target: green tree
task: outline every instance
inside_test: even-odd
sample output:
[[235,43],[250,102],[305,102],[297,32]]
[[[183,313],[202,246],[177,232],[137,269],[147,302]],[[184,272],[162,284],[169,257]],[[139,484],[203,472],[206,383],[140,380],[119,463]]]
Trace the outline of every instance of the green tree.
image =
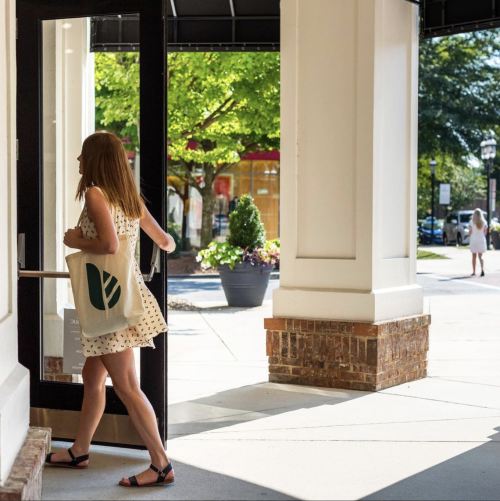
[[[212,239],[212,224],[215,202],[214,183],[217,176],[228,171],[238,163],[242,157],[253,151],[279,149],[280,136],[280,57],[277,53],[170,53],[168,61],[168,143],[171,159],[169,163],[169,175],[188,180],[188,184],[199,192],[203,200],[201,246],[205,248]],[[196,143],[196,149],[187,149],[190,140]]]
[[[168,175],[197,190],[203,199],[201,246],[206,246],[212,240],[212,224],[215,204],[214,183],[217,176],[228,171],[250,152],[280,149],[280,55],[275,53],[211,53],[170,53],[168,57],[168,136],[167,141],[170,158],[168,165]],[[134,146],[139,144],[139,54],[120,54],[98,53],[96,57],[96,121],[98,125],[113,129],[121,135],[130,137]],[[196,149],[188,149],[189,141],[196,145]],[[180,192],[178,183],[174,183],[173,188]]]
[[106,128],[114,131],[121,137],[127,137],[131,140],[130,148],[135,149],[139,147],[140,125],[139,113],[140,109],[139,97],[140,81],[140,60],[139,53],[95,53],[95,95],[96,117],[96,128]]
[[[420,45],[419,116],[419,162],[418,185],[418,213],[421,218],[429,212],[431,204],[431,183],[429,167],[429,160],[434,157],[439,160],[436,179],[451,183],[451,207],[458,209],[474,203],[476,199],[485,196],[485,181],[482,170],[470,169],[468,165],[473,157],[480,158],[480,144],[485,133],[494,133],[498,136],[500,129],[499,113],[500,109],[500,30],[490,30],[421,41]],[[497,177],[499,173],[494,171],[492,177]]]
[[490,30],[421,41],[420,45],[419,116],[419,156],[435,157],[444,156],[461,161],[466,157],[479,154],[479,146],[484,133],[492,131],[499,132],[500,92],[500,35],[499,30]]

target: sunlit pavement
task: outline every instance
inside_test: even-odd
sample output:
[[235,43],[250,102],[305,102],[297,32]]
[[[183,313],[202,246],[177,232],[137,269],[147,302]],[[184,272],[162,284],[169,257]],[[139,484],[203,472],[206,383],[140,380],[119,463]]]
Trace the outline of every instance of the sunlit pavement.
[[[146,452],[93,446],[90,469],[83,471],[46,469],[44,475],[44,499],[365,499],[500,499],[500,287],[500,282],[459,279],[471,271],[468,250],[440,248],[450,256],[449,260],[418,261],[418,281],[424,286],[426,307],[432,314],[429,378],[376,393],[319,389],[267,383],[263,318],[272,314],[269,298],[262,307],[248,310],[223,307],[216,283],[212,284],[212,296],[199,285],[197,303],[207,307],[198,312],[172,312],[169,317],[169,454],[175,466],[176,482],[172,487],[134,490],[116,486],[121,476],[134,474],[149,464]],[[487,278],[500,271],[500,255],[490,252],[487,257]],[[197,284],[183,284],[184,292]]]

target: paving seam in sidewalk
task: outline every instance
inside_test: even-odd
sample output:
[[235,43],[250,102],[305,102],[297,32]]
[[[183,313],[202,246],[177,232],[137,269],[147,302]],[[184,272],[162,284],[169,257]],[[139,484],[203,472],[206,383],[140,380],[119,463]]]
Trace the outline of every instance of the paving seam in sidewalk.
[[430,398],[426,397],[422,397],[410,395],[406,395],[394,393],[389,393],[383,392],[385,393],[377,393],[380,395],[387,395],[407,398],[437,402],[445,404],[459,405],[464,406],[478,408],[500,411],[500,407],[490,407],[464,403],[462,402],[456,402],[437,399]]
[[236,356],[218,333],[211,325],[205,317],[203,313],[204,312],[198,311],[199,314],[204,321],[210,329],[218,338],[221,342],[226,348],[234,359],[234,361],[238,361],[238,359]]
[[282,439],[272,438],[267,439],[259,438],[245,438],[237,439],[229,438],[209,439],[199,438],[201,434],[197,434],[195,439],[192,434],[185,438],[181,437],[172,440],[181,441],[193,442],[195,441],[217,443],[215,442],[284,442],[291,443],[295,442],[306,443],[375,443],[403,443],[430,444],[434,443],[453,444],[457,444],[461,443],[466,444],[500,444],[500,441],[496,440],[484,440],[486,441],[477,440],[413,440],[361,439],[294,439],[286,438]]
[[[442,419],[435,419],[411,421],[393,421],[369,423],[347,424],[312,426],[286,428],[282,427],[278,428],[271,428],[252,430],[230,430],[220,431],[216,430],[201,432],[196,435],[211,435],[233,433],[269,432],[276,431],[298,431],[312,429],[323,429],[336,428],[353,427],[376,426],[381,426],[399,424],[413,424],[424,423],[464,421],[500,418],[500,414],[498,415],[485,416]],[[173,434],[169,436],[185,436],[185,434]],[[189,422],[194,424],[202,421]],[[216,420],[221,418],[212,418]],[[182,425],[187,423],[178,423]]]
[[[451,382],[467,384],[482,386],[496,388],[500,388],[500,385],[496,385],[480,383],[469,381],[460,381],[453,379],[447,379],[447,377],[443,376],[444,377],[438,376],[427,376],[427,378],[432,379],[438,379],[438,380]],[[458,375],[460,376],[456,376],[457,378],[462,376]]]

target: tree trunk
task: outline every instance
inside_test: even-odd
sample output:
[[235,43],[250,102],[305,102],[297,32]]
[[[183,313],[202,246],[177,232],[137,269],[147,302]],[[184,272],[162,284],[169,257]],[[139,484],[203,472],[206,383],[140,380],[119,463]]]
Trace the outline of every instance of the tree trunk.
[[205,186],[202,192],[203,205],[202,214],[201,243],[201,249],[206,248],[213,239],[213,219],[214,215],[215,193],[214,187],[215,173],[212,166],[206,166],[205,171]]
[[181,230],[182,250],[185,251],[191,250],[188,247],[188,240],[186,236],[187,230],[187,213],[188,213],[186,205],[189,203],[189,190],[190,188],[188,182],[184,186],[184,193],[182,194],[178,193],[183,203],[183,210],[182,217]]

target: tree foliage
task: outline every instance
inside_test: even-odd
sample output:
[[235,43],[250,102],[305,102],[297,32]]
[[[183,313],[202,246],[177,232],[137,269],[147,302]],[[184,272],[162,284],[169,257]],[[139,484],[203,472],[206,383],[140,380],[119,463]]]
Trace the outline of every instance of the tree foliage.
[[[240,155],[257,149],[266,150],[279,148],[280,128],[279,53],[185,53],[169,53],[168,64],[168,136],[169,152],[173,160],[193,161],[198,164],[207,163],[222,166],[239,160]],[[195,149],[186,149],[190,140],[194,140],[199,146]]]
[[131,148],[139,147],[139,137],[140,97],[139,93],[140,85],[140,58],[138,53],[95,53],[95,90],[96,124],[97,128],[108,128],[114,131],[121,137],[128,137],[131,142]]
[[500,101],[500,34],[498,30],[490,30],[421,41],[420,47],[419,120],[419,157],[433,157],[444,156],[463,162],[466,156],[479,154],[479,146],[485,132],[500,131],[499,123]]
[[[436,204],[438,196],[437,191],[439,182],[451,183],[451,209],[458,210],[474,204],[477,198],[486,196],[484,170],[470,167],[471,160],[480,158],[480,144],[485,134],[494,133],[497,137],[500,130],[500,30],[490,30],[421,41],[420,45],[419,116],[419,162],[418,185],[418,212],[420,217],[427,215],[431,207],[431,179],[429,161],[433,158],[439,160],[436,175]],[[493,177],[498,177],[498,172],[493,171]]]

